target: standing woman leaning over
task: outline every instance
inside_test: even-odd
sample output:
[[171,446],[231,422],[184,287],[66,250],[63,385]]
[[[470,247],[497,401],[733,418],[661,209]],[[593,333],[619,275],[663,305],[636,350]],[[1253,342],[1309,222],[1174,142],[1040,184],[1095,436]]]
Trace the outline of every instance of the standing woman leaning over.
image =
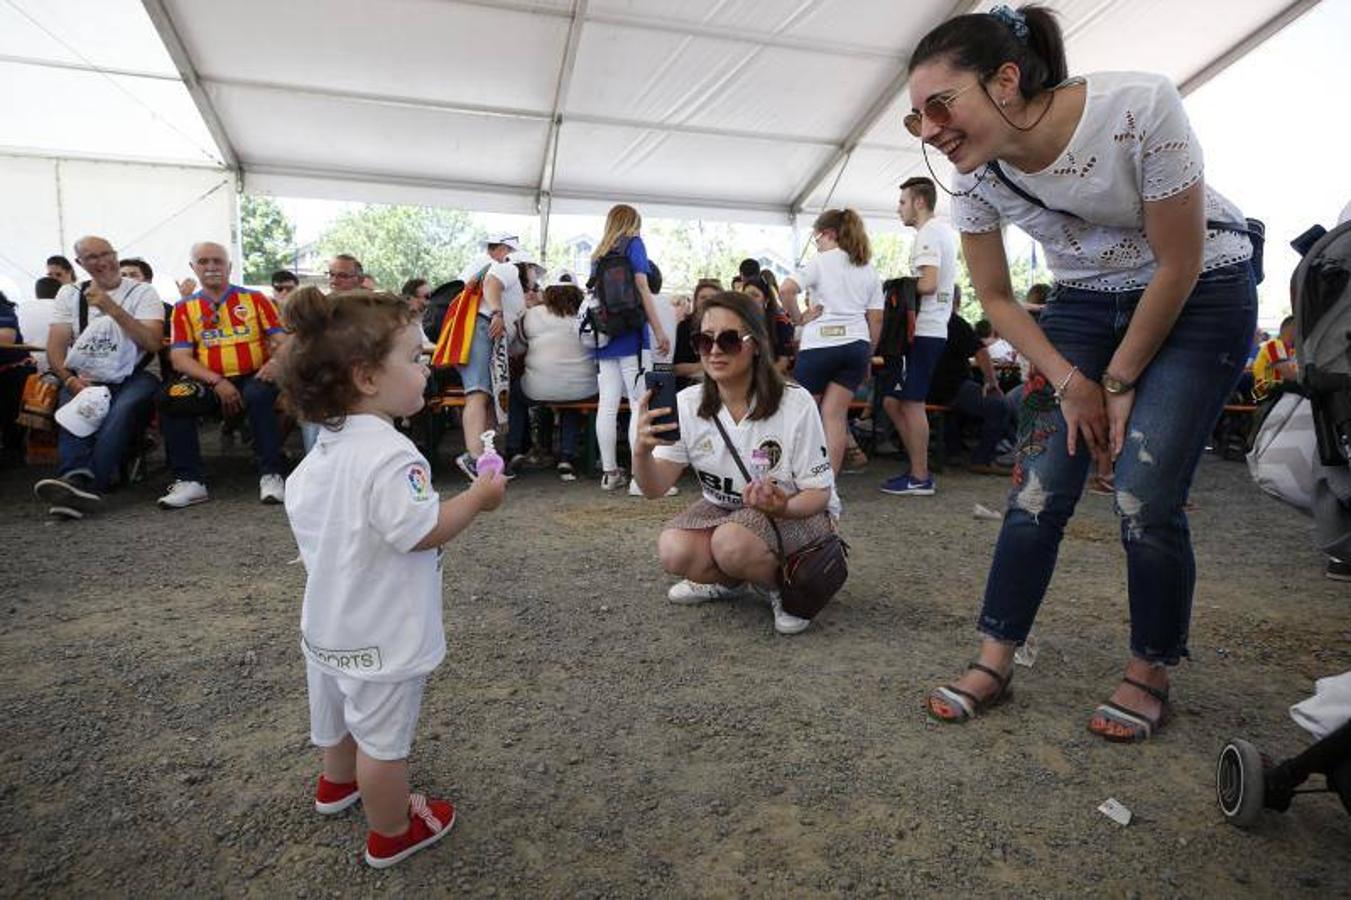
[[[853,209],[831,209],[819,215],[813,226],[813,239],[819,254],[782,282],[780,300],[793,323],[804,326],[794,369],[794,378],[817,399],[824,424],[832,469],[839,472],[848,440],[848,408],[858,387],[869,376],[872,354],[880,335],[884,301],[880,279],[870,263],[871,248],[862,220]],[[812,292],[812,309],[802,314],[796,296],[804,289]]]
[[[603,470],[601,488],[608,491],[623,486],[624,480],[617,464],[617,422],[621,395],[628,398],[631,410],[635,410],[642,389],[638,382],[642,369],[642,352],[648,348],[647,328],[640,328],[611,337],[606,345],[594,351],[598,366],[598,403],[596,430]],[[620,204],[609,209],[602,238],[592,254],[591,279],[595,279],[598,261],[611,252],[624,253],[633,271],[635,284],[660,355],[665,356],[671,346],[658,316],[649,280],[650,265],[641,235],[641,217],[632,206]],[[634,447],[637,415],[631,415],[629,431],[630,448]]]
[[[1144,73],[1100,73],[1069,79],[1060,30],[1049,10],[1028,6],[953,18],[926,35],[911,58],[909,131],[944,154],[954,167],[954,217],[974,286],[988,319],[1038,370],[1023,401],[1014,484],[988,579],[979,626],[984,638],[978,659],[956,683],[935,690],[926,701],[930,716],[959,723],[1006,696],[1015,648],[1026,639],[1055,567],[1058,547],[1094,457],[1114,461],[1117,510],[1126,557],[1130,618],[1130,652],[1122,680],[1088,720],[1089,731],[1112,742],[1142,741],[1158,730],[1168,711],[1169,669],[1186,656],[1195,570],[1187,519],[1182,508],[1204,444],[1244,363],[1257,309],[1252,245],[1239,210],[1204,184],[1201,150],[1175,88],[1165,77]],[[1001,233],[1003,223],[1014,223],[1043,244],[1056,284],[1037,325],[1014,298]]]

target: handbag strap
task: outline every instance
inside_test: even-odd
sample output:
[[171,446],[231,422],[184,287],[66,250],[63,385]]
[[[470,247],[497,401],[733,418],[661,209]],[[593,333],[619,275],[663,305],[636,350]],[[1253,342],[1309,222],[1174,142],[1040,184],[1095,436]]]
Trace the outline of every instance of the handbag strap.
[[[741,458],[735,445],[732,441],[727,431],[715,412],[713,420],[720,433],[738,468],[749,485],[753,480],[751,474]],[[773,517],[765,515],[774,532],[779,550],[778,554],[781,560],[786,557],[785,550],[781,533]]]
[[[1081,216],[1049,206],[1038,197],[1013,181],[1004,171],[997,160],[992,159],[986,166],[1003,185],[1022,199],[1044,210],[1082,220]],[[1207,228],[1217,231],[1226,231],[1244,235],[1254,242],[1264,238],[1264,234],[1256,229],[1247,221],[1241,224],[1215,220],[1206,220]]]

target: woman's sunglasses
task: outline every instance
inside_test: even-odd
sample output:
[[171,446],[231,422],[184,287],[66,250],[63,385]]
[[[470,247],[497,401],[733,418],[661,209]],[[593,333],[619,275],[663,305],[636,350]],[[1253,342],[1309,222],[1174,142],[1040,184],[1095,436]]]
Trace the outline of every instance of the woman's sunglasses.
[[719,332],[716,336],[701,332],[694,333],[691,337],[691,347],[700,356],[710,355],[715,344],[723,354],[734,355],[739,353],[744,343],[753,339],[750,333],[742,334],[732,328]]
[[938,128],[946,127],[952,121],[951,106],[960,96],[982,82],[975,81],[960,89],[944,96],[932,97],[925,102],[921,111],[912,111],[904,117],[903,123],[909,133],[916,138],[921,136],[923,119],[927,119]]

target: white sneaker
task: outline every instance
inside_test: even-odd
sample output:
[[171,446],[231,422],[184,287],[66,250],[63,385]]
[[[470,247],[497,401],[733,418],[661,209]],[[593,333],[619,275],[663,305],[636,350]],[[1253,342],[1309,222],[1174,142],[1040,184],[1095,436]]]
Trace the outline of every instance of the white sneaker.
[[278,474],[268,474],[261,477],[259,482],[261,502],[265,504],[284,504],[284,479]]
[[625,482],[625,478],[623,472],[617,470],[612,473],[606,473],[602,475],[601,484],[601,489],[605,491],[612,491],[623,486]]
[[199,482],[178,480],[174,482],[167,493],[158,499],[157,504],[164,509],[178,509],[205,502],[210,499],[205,485]]
[[781,596],[778,590],[766,590],[762,592],[769,598],[774,615],[775,631],[782,635],[795,635],[805,630],[811,624],[811,620],[798,617],[788,613],[783,609]]
[[[637,484],[635,480],[630,480],[629,485],[628,492],[630,496],[639,497],[645,496]],[[678,486],[672,485],[663,496],[668,497],[673,497],[679,495],[679,490]]]
[[727,586],[716,584],[706,584],[683,580],[669,588],[668,600],[673,603],[685,605],[692,605],[711,601],[736,598],[744,594],[747,589],[745,585]]

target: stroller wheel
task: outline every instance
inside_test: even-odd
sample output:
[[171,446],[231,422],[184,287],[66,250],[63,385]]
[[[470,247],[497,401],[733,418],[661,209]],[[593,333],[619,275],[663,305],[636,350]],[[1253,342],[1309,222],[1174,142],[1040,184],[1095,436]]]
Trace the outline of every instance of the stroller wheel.
[[1244,739],[1234,738],[1223,747],[1217,760],[1216,781],[1218,802],[1227,820],[1235,826],[1245,828],[1255,825],[1263,808],[1265,789],[1263,756],[1254,745]]

